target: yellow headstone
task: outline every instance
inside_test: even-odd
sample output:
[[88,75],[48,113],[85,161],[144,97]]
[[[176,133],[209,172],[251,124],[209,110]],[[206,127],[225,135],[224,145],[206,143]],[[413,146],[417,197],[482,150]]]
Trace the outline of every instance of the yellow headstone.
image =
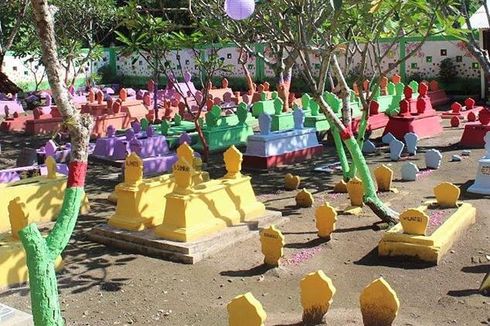
[[358,178],[354,176],[347,184],[347,191],[348,191],[351,203],[351,206],[358,207],[362,207],[363,205],[363,185],[362,181]]
[[284,178],[285,184],[285,189],[289,191],[298,189],[299,186],[301,181],[300,177],[296,175],[291,175],[293,174],[289,173],[285,175],[285,180]]
[[124,179],[126,184],[137,184],[141,182],[143,178],[143,162],[135,152],[128,155],[125,161],[124,175]]
[[47,168],[47,178],[50,179],[56,179],[57,166],[56,162],[52,156],[48,156],[45,160],[45,164]]
[[296,195],[295,199],[296,203],[297,206],[307,208],[307,207],[311,207],[313,205],[314,201],[313,195],[308,191],[305,189],[303,189]]
[[301,294],[301,303],[303,307],[303,323],[306,325],[315,325],[321,323],[324,315],[326,314],[333,301],[333,297],[335,294],[336,290],[330,278],[327,277],[321,269],[319,271],[309,274],[301,280],[300,284]]
[[337,220],[337,213],[335,209],[327,203],[317,208],[315,214],[316,222],[316,226],[318,230],[318,236],[322,238],[330,238],[330,234],[335,230],[335,224]]
[[186,193],[188,189],[191,185],[192,179],[192,175],[194,171],[189,163],[183,158],[179,158],[177,162],[173,166],[173,175],[175,179],[176,186],[176,192]]
[[383,164],[374,170],[374,173],[375,177],[378,187],[378,191],[383,192],[389,192],[391,189],[393,177],[393,170],[391,169],[387,166]]
[[178,159],[182,159],[181,158],[185,160],[190,164],[192,164],[194,161],[194,150],[186,143],[182,143],[177,149],[177,155]]
[[460,188],[451,183],[447,182],[443,182],[437,186],[433,189],[437,200],[438,205],[442,207],[456,207],[460,194]]
[[268,229],[264,229],[260,232],[261,250],[264,255],[264,264],[272,266],[279,266],[279,259],[283,256],[284,238],[283,234],[272,224]]
[[409,209],[401,214],[399,218],[403,228],[403,232],[407,234],[420,235],[425,235],[428,226],[429,218],[423,211],[416,209]]
[[360,297],[361,310],[363,318],[363,322],[365,326],[390,326],[396,318],[400,304],[395,292],[383,278],[379,278],[367,286],[363,291]]
[[338,193],[347,193],[347,184],[344,180],[340,180],[334,187],[333,192]]
[[241,172],[243,157],[242,153],[233,145],[225,151],[224,156],[225,167],[227,171],[225,178],[230,179],[237,178],[241,176]]
[[229,326],[263,326],[266,319],[266,313],[261,304],[252,294],[253,293],[247,292],[249,293],[235,297],[227,306],[228,314]]
[[11,226],[12,237],[16,240],[19,240],[18,232],[24,228],[28,225],[28,215],[25,203],[21,201],[20,197],[16,197],[16,198],[10,201],[8,206],[9,218]]
[[484,295],[487,295],[487,297],[490,293],[490,272],[488,273],[487,273],[483,280],[481,286],[480,284],[479,292]]

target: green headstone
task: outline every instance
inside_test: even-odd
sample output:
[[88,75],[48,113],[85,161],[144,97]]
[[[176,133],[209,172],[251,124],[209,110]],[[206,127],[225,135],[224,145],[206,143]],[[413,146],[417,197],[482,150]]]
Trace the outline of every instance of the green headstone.
[[411,90],[415,93],[418,92],[418,88],[419,84],[417,81],[413,80],[409,83],[409,86],[413,89]]
[[404,94],[404,90],[405,86],[404,83],[400,82],[401,83],[396,84],[395,89],[396,87],[396,95],[398,96],[402,96],[402,98]]
[[310,108],[310,104],[312,99],[310,95],[306,93],[302,96],[301,100],[303,108],[303,110],[309,110]]
[[387,86],[388,95],[395,95],[396,93],[396,88],[394,83],[390,81]]
[[310,103],[311,115],[314,116],[318,116],[319,114],[320,107],[318,103],[315,101],[311,101]]
[[271,93],[271,99],[273,100],[279,97],[278,93],[279,92],[275,91]]
[[243,124],[246,122],[248,114],[248,110],[243,106],[239,106],[237,109],[236,113],[239,121],[239,124]]
[[147,119],[146,118],[142,118],[140,121],[140,125],[142,130],[145,131],[146,131],[149,125],[149,123]]
[[160,130],[162,135],[167,135],[169,130],[170,126],[169,122],[165,119],[161,122],[160,126]]
[[282,112],[283,106],[284,104],[282,100],[278,97],[274,99],[274,107],[275,113],[276,115],[280,115]]
[[174,125],[176,126],[180,126],[182,122],[182,118],[178,113],[176,114],[175,115],[173,121],[174,121]]
[[267,100],[267,94],[264,92],[263,91],[260,95],[261,101],[263,101]]
[[376,100],[381,96],[381,91],[379,86],[376,86],[373,92],[373,99]]

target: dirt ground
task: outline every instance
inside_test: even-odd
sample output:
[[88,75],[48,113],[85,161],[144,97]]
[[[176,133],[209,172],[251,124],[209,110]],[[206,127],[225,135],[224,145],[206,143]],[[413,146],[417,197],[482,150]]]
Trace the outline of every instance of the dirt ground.
[[[63,314],[69,325],[227,325],[226,305],[234,296],[250,291],[262,304],[267,313],[266,325],[296,325],[301,319],[302,310],[299,293],[299,280],[308,273],[321,269],[332,279],[337,291],[325,321],[331,325],[362,325],[359,303],[359,295],[364,287],[378,277],[383,276],[397,293],[401,306],[395,325],[490,325],[490,298],[479,295],[477,290],[486,272],[490,271],[490,212],[490,197],[469,196],[464,191],[475,177],[478,159],[483,155],[483,150],[472,150],[471,155],[460,162],[450,162],[452,154],[460,154],[462,150],[453,146],[460,138],[463,129],[446,128],[443,135],[433,139],[421,140],[417,157],[411,159],[421,167],[425,166],[423,152],[433,147],[443,151],[443,163],[440,169],[427,174],[416,182],[399,182],[401,162],[391,163],[386,147],[368,158],[370,167],[374,168],[382,163],[391,165],[395,173],[394,186],[401,191],[397,194],[380,194],[381,198],[398,211],[414,207],[433,197],[432,188],[442,181],[450,181],[463,188],[462,199],[477,207],[477,223],[469,229],[442,260],[439,266],[432,266],[406,261],[387,261],[377,257],[377,245],[383,234],[377,227],[378,220],[368,208],[358,217],[340,215],[331,242],[322,242],[317,238],[314,220],[314,208],[298,209],[294,203],[295,193],[283,191],[283,177],[288,171],[303,177],[302,186],[313,192],[316,207],[327,201],[340,210],[349,203],[347,195],[331,194],[334,184],[341,179],[340,174],[331,175],[312,171],[317,166],[336,161],[334,148],[329,146],[321,158],[264,173],[251,173],[254,188],[259,199],[270,209],[281,211],[289,220],[280,227],[286,238],[285,255],[281,269],[267,270],[263,267],[258,236],[230,247],[194,265],[184,265],[120,251],[87,240],[86,233],[95,225],[103,222],[115,209],[105,198],[118,182],[118,169],[94,164],[90,166],[87,190],[93,208],[89,215],[81,216],[71,242],[64,254],[66,268],[58,276]],[[43,143],[42,139],[19,136],[1,135],[2,151],[0,158],[0,168],[12,167],[21,147],[26,146],[36,147]],[[5,290],[0,295],[0,301],[23,311],[31,310],[28,287]],[[224,173],[222,155],[214,155],[207,169],[213,177],[221,177]]]

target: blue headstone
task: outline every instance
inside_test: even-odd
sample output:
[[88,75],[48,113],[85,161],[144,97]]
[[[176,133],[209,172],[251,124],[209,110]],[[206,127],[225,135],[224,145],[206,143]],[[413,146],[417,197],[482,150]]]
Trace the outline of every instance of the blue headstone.
[[375,153],[376,151],[376,147],[374,143],[369,140],[366,140],[363,145],[362,150],[362,151],[364,154],[368,154]]
[[401,179],[405,181],[416,181],[417,179],[417,174],[419,171],[418,166],[411,162],[406,162],[406,163],[402,165],[401,172]]
[[408,153],[412,155],[416,155],[417,149],[417,145],[419,137],[414,133],[412,132],[410,133],[405,134],[404,138],[407,148]]
[[400,160],[401,156],[402,153],[405,146],[403,142],[400,141],[395,139],[390,144],[390,158],[392,161],[396,161]]
[[271,128],[272,120],[271,116],[265,113],[261,113],[258,119],[259,123],[260,133],[262,135],[267,135],[271,133]]
[[389,132],[382,137],[382,141],[383,143],[388,145],[394,140],[396,140],[396,138]]
[[293,112],[294,125],[294,129],[303,129],[305,117],[305,115],[304,111],[298,108],[296,108]]
[[440,151],[433,149],[431,149],[425,153],[425,157],[426,167],[430,169],[439,169],[441,164],[442,159],[442,155]]

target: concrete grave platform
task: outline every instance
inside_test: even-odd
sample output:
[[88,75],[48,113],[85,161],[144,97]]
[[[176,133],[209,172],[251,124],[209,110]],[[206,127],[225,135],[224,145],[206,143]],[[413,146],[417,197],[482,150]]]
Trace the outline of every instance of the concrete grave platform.
[[259,230],[272,224],[277,225],[287,221],[280,212],[267,210],[265,215],[257,220],[243,223],[228,227],[222,231],[210,236],[204,237],[192,242],[181,242],[164,240],[156,236],[153,229],[149,229],[142,231],[128,231],[112,227],[106,224],[102,224],[95,227],[88,233],[88,238],[93,241],[124,250],[127,250],[144,255],[181,263],[190,264],[194,264],[207,257],[229,246],[245,240],[254,236],[258,236]]
[[32,317],[30,314],[20,311],[16,309],[0,303],[0,325],[5,326],[29,326],[34,325]]

